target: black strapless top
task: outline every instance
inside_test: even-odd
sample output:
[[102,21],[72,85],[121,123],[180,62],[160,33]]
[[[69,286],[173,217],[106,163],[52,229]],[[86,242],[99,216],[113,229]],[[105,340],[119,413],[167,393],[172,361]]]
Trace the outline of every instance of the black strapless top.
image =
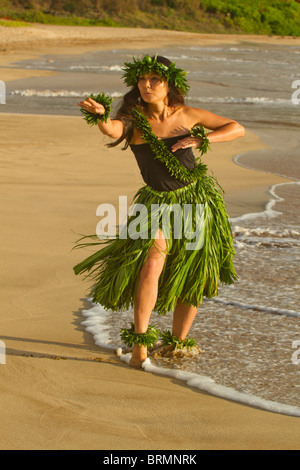
[[[134,154],[141,172],[143,179],[147,185],[156,190],[163,191],[172,191],[188,185],[190,183],[180,181],[171,175],[165,165],[159,160],[155,156],[151,150],[149,143],[143,143],[141,144],[131,144],[130,147]],[[192,151],[192,148],[187,148],[185,149],[179,149],[173,153],[178,158],[179,162],[187,168],[191,169],[195,167],[195,157]],[[170,150],[177,141],[191,134],[184,134],[186,135],[177,136],[161,139]]]

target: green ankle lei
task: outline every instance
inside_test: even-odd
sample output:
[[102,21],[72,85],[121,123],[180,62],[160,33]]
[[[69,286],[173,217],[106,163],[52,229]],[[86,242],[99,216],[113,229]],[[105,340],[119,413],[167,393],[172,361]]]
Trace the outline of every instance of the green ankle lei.
[[163,346],[167,346],[171,345],[175,347],[175,349],[191,348],[195,346],[196,346],[196,342],[194,339],[190,338],[187,337],[184,341],[179,339],[175,336],[168,330],[165,331],[160,334],[162,338]]
[[[141,131],[143,140],[148,143],[156,158],[164,163],[171,175],[183,182],[192,182],[203,176],[207,170],[207,166],[201,162],[197,162],[195,167],[190,170],[186,168],[180,163],[176,157],[168,148],[163,141],[158,139],[158,137],[154,134],[147,118],[139,109],[135,108],[133,114],[136,128]],[[201,137],[204,141],[205,145],[201,145],[201,155],[207,151],[209,147],[208,145],[209,141],[205,134],[203,126],[197,126],[192,129],[193,136]]]
[[157,341],[159,336],[162,338],[162,342],[163,346],[174,346],[175,349],[191,348],[197,345],[194,339],[188,337],[184,340],[181,340],[175,336],[168,330],[161,333],[153,326],[149,326],[146,332],[142,334],[136,333],[134,331],[134,323],[132,323],[130,329],[121,329],[121,339],[126,346],[131,347],[137,344],[140,346],[144,345],[148,348],[152,348]]
[[97,114],[92,113],[82,108],[80,108],[81,113],[83,114],[84,118],[86,121],[90,126],[97,125],[99,121],[103,123],[104,122],[106,123],[111,111],[111,104],[113,100],[113,99],[104,93],[102,92],[95,96],[92,93],[89,97],[98,103],[103,105],[105,109],[105,113],[101,115],[97,113]]
[[146,332],[142,334],[136,333],[134,331],[134,324],[132,323],[130,329],[121,329],[121,339],[126,346],[131,347],[137,344],[140,346],[144,345],[148,348],[152,348],[155,342],[159,341],[158,340],[159,331],[153,326],[149,326]]

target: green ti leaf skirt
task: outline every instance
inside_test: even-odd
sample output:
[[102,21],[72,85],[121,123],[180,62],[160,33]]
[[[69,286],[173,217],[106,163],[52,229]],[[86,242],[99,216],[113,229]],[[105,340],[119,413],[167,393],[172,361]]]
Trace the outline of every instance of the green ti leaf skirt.
[[237,278],[233,262],[234,251],[232,233],[222,193],[214,177],[203,174],[202,177],[182,188],[172,191],[157,191],[146,185],[141,187],[135,195],[133,203],[144,209],[128,216],[127,221],[115,238],[99,239],[97,235],[86,236],[77,241],[74,248],[94,247],[99,249],[74,267],[75,274],[84,274],[91,284],[90,292],[93,302],[99,302],[104,308],[116,311],[126,310],[133,306],[140,273],[150,248],[153,246],[158,227],[166,238],[167,252],[162,273],[159,280],[157,301],[154,310],[158,313],[164,315],[173,310],[178,299],[185,303],[198,307],[203,301],[204,297],[211,298],[218,295],[218,284],[232,284]]

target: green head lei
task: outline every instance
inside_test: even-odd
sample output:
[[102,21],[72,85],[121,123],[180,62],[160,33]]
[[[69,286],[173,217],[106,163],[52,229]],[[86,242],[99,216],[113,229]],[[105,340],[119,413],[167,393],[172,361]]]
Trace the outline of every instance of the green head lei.
[[143,59],[135,59],[133,56],[133,62],[125,62],[125,67],[121,68],[124,72],[123,76],[125,84],[132,87],[136,85],[140,77],[144,75],[149,73],[154,72],[161,76],[165,77],[168,83],[174,84],[176,88],[178,88],[182,94],[186,94],[189,89],[185,75],[188,73],[184,69],[175,67],[177,63],[173,62],[168,66],[158,62],[156,55],[153,59],[148,55],[144,55]]

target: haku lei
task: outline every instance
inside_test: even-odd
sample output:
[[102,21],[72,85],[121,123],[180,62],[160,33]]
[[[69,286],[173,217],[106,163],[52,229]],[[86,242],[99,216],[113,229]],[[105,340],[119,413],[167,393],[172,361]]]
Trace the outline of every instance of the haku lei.
[[149,55],[145,55],[142,59],[137,59],[133,57],[133,62],[125,62],[125,67],[121,68],[124,72],[122,77],[126,85],[131,87],[135,86],[138,82],[139,78],[144,75],[149,73],[154,72],[161,76],[166,78],[167,82],[174,84],[176,88],[180,90],[182,94],[186,94],[190,88],[187,82],[186,77],[187,73],[184,69],[176,67],[176,63],[172,62],[169,66],[167,66],[157,61],[157,55],[152,59]]

